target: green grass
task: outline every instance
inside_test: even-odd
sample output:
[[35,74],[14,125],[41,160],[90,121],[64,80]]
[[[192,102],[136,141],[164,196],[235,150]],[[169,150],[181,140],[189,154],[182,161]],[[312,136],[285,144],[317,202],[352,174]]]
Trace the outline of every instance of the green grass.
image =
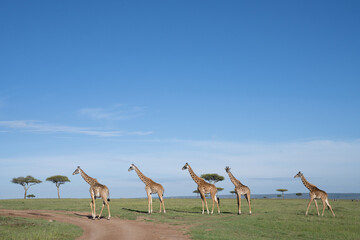
[[81,228],[74,225],[58,222],[48,222],[47,220],[37,219],[29,219],[25,218],[13,217],[0,216],[0,239],[12,240],[26,239],[53,240],[57,239],[62,240],[70,240],[75,238],[81,236],[83,232]]
[[[221,199],[221,214],[201,215],[201,199],[166,199],[165,204],[167,211],[166,215],[157,213],[159,206],[159,200],[154,201],[154,214],[147,215],[147,199],[111,199],[111,216],[127,219],[134,219],[141,217],[147,221],[160,222],[181,226],[187,230],[193,239],[237,239],[241,238],[252,239],[360,239],[360,202],[347,200],[329,201],[337,217],[332,216],[330,211],[326,209],[323,217],[318,217],[313,203],[310,208],[309,215],[305,216],[308,200],[300,199],[294,200],[266,199],[252,199],[252,215],[248,215],[248,207],[245,200],[242,201],[242,215],[237,215],[236,199]],[[35,199],[31,200],[0,200],[0,208],[15,209],[41,209],[58,210],[90,212],[89,199]],[[101,202],[100,199],[97,203],[97,213],[99,213]],[[103,215],[108,215],[105,208]],[[318,205],[322,210],[322,203]]]

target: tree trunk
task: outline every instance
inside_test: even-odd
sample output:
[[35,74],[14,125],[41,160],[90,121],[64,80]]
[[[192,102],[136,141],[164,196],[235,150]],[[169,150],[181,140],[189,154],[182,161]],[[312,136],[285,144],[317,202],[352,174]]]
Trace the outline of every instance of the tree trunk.
[[27,189],[24,185],[25,194],[24,192],[24,199],[26,199],[27,193]]
[[59,188],[59,186],[57,186],[58,199],[60,199]]

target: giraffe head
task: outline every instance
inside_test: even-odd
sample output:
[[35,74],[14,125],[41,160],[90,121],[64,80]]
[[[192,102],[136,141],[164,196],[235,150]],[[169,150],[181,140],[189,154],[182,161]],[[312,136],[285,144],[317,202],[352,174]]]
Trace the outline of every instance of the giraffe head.
[[228,166],[226,166],[225,170],[227,173],[231,171],[229,170],[232,169]]
[[188,169],[189,165],[187,162],[183,167],[182,170],[184,170]]
[[79,165],[75,171],[74,171],[72,175],[79,174],[80,172],[80,167]]
[[299,177],[300,179],[303,175],[300,171],[293,177],[295,178]]
[[135,165],[133,164],[131,164],[128,170],[128,171],[135,170]]

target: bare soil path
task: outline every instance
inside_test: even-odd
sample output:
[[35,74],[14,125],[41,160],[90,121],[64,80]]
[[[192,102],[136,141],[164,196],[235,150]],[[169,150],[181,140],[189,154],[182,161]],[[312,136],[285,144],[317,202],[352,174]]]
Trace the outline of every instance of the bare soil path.
[[184,231],[179,227],[172,226],[167,224],[143,222],[144,221],[125,220],[117,218],[112,218],[110,221],[103,218],[99,220],[91,220],[89,215],[86,213],[76,212],[41,210],[16,210],[0,209],[0,215],[9,216],[13,216],[29,218],[40,218],[48,220],[53,220],[73,224],[81,227],[84,231],[83,235],[77,239],[82,240],[89,240],[94,239],[98,240],[107,239],[105,240],[114,239],[134,240],[153,239],[186,240],[191,238],[187,235],[185,235]]

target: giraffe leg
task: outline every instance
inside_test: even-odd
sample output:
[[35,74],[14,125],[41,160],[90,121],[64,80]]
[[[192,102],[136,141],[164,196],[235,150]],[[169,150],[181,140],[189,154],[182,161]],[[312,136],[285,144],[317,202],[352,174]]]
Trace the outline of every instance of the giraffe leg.
[[91,210],[91,214],[93,218],[93,205],[91,200],[90,204]]
[[162,192],[159,196],[160,202],[160,214],[161,212],[161,204],[163,206],[163,210],[165,214],[166,212],[164,202],[163,196]]
[[209,214],[209,211],[207,201],[205,196],[205,192],[204,195],[204,199],[207,211],[207,214]]
[[166,213],[166,209],[165,208],[163,196],[162,195],[162,200],[163,208],[163,212]]
[[212,193],[211,192],[212,206],[211,214],[213,214],[213,213],[215,202],[216,195]]
[[102,207],[100,213],[98,217],[98,220],[100,220],[105,204],[105,201],[103,201]]
[[150,193],[147,194],[148,198],[148,214],[152,213],[151,212],[150,209],[150,205],[151,197]]
[[237,211],[239,211],[238,214],[241,214],[241,195],[239,192],[238,197],[238,206],[239,210]]
[[324,213],[326,205],[325,200],[322,198],[321,198],[323,206],[322,217],[324,214]]
[[308,211],[311,203],[313,199],[312,197],[311,197],[307,207],[306,214],[307,215],[308,215]]
[[330,204],[329,203],[328,198],[326,198],[325,202],[330,210],[331,210],[333,216],[335,217],[335,215]]
[[241,199],[241,194],[240,196],[237,192],[236,194],[237,198],[238,211],[238,215],[242,214],[241,213],[241,207],[240,209],[241,203],[240,204]]
[[248,193],[244,195],[246,196],[245,197],[248,203],[249,207],[249,213],[251,216],[251,206],[250,193]]
[[160,197],[160,195],[159,194],[160,207],[159,213],[161,213],[162,203]]
[[216,191],[211,193],[212,202],[213,202],[211,214],[213,214],[214,206],[215,202],[217,206],[218,213],[220,213],[219,203],[216,195]]
[[93,196],[91,204],[92,206],[92,219],[94,220],[96,217],[96,212],[95,203],[95,199]]
[[202,214],[204,214],[204,205],[205,197],[204,193],[200,192],[202,203]]
[[151,213],[153,213],[153,202],[151,194],[150,196],[150,201]]
[[108,218],[106,219],[110,220],[111,217],[109,204],[107,200],[105,203],[107,205],[108,213]]
[[314,199],[314,201],[317,211],[318,216],[320,216],[317,203],[316,199]]

